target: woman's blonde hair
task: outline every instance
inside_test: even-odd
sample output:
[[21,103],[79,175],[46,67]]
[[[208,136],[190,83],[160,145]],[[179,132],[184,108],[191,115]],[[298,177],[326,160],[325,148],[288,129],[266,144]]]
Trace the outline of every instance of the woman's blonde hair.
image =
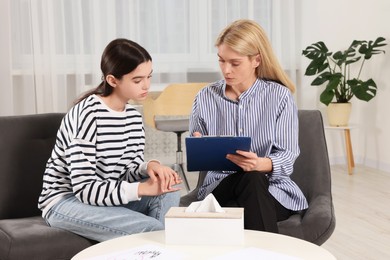
[[216,41],[215,46],[220,46],[221,44],[225,44],[240,54],[252,58],[259,54],[260,60],[260,64],[256,69],[256,77],[278,82],[289,88],[291,92],[295,92],[295,85],[289,78],[281,66],[273,51],[272,47],[263,28],[253,20],[242,19],[234,22],[225,28],[220,34]]

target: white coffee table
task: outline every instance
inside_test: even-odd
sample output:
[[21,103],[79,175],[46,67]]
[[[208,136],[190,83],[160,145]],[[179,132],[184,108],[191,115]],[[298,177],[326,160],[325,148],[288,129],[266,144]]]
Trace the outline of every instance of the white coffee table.
[[76,260],[87,259],[93,257],[105,255],[116,252],[149,245],[156,246],[170,252],[176,252],[182,254],[184,259],[208,259],[219,256],[227,255],[244,250],[256,248],[294,257],[301,259],[314,259],[319,260],[324,259],[328,260],[333,259],[337,259],[329,252],[321,247],[303,240],[283,235],[264,232],[245,230],[245,244],[240,246],[227,246],[205,245],[173,245],[165,244],[165,235],[164,231],[157,231],[153,232],[136,234],[122,237],[103,242],[90,247],[82,251],[71,259]]

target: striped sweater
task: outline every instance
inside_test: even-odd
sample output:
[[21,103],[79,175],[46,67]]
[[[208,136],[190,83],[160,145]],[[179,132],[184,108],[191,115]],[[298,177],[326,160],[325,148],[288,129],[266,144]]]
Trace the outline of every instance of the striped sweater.
[[[272,172],[267,175],[270,183],[269,190],[272,195],[285,207],[292,210],[301,210],[308,207],[307,201],[300,189],[290,178],[295,160],[299,154],[298,137],[298,124],[297,109],[290,91],[285,87],[277,83],[258,79],[251,88],[241,94],[238,101],[229,100],[225,95],[225,89],[226,85],[224,80],[218,81],[201,90],[195,99],[190,120],[190,132],[199,132],[203,135],[221,135],[248,136],[252,137],[251,151],[256,153],[259,157],[267,157],[272,160],[273,168]],[[227,174],[223,172],[209,171],[206,176],[204,182],[199,191],[198,198],[202,199],[213,191],[213,190]]]
[[55,145],[47,164],[43,179],[43,188],[39,199],[38,206],[43,212],[43,217],[51,207],[63,197],[69,194],[73,194],[81,201],[86,204],[102,206],[122,205],[138,199],[138,181],[147,177],[146,168],[143,155],[145,143],[145,136],[141,114],[128,104],[123,112],[114,111],[107,107],[100,98],[95,95],[91,95],[73,107],[65,116],[58,131]]

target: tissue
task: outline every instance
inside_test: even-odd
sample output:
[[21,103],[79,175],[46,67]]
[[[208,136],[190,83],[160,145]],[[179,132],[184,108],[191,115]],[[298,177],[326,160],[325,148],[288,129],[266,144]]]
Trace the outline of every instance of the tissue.
[[185,212],[208,212],[223,213],[225,212],[219,204],[212,193],[210,193],[205,199],[201,201],[193,202],[186,208]]

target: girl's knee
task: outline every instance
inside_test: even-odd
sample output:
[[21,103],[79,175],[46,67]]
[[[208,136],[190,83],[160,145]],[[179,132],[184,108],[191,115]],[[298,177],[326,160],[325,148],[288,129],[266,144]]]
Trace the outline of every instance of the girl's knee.
[[178,206],[180,201],[180,196],[181,196],[179,191],[174,191],[176,192],[171,192],[163,194],[163,199],[166,203],[171,205],[172,206]]
[[164,230],[164,224],[157,220],[155,221],[154,221],[146,228],[148,229],[144,231],[146,232],[155,231]]

